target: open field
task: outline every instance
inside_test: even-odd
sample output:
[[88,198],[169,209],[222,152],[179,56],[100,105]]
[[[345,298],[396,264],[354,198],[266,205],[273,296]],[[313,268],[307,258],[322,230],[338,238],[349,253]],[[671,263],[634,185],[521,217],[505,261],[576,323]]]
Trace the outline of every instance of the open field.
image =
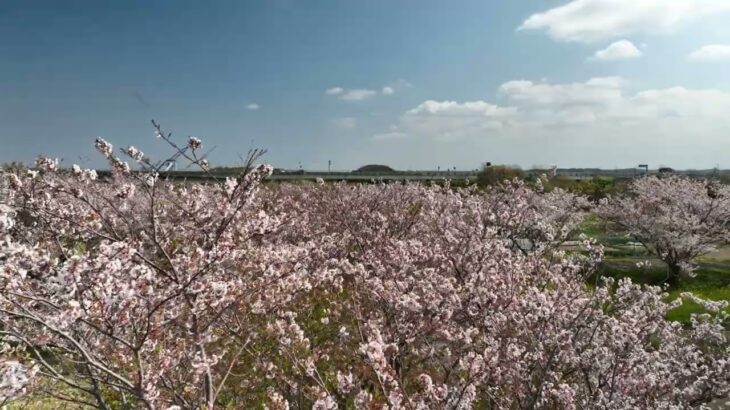
[[[669,299],[675,299],[683,292],[690,292],[707,299],[719,301],[724,300],[730,302],[730,259],[714,259],[704,258],[699,261],[700,268],[696,271],[696,277],[683,281],[679,287],[669,289]],[[666,268],[658,259],[637,256],[612,257],[608,256],[599,272],[603,275],[617,278],[630,277],[634,282],[656,285],[662,284],[667,278]],[[701,313],[705,311],[702,307],[691,301],[685,300],[683,305],[670,311],[667,318],[689,324],[691,313]],[[654,267],[648,270],[637,268],[635,264],[649,260]],[[730,308],[725,308],[726,312],[730,313]],[[730,330],[730,321],[726,325]],[[728,249],[723,249],[724,254]]]
[[[593,215],[589,215],[581,225],[578,232],[594,238],[605,247],[605,258],[596,275],[618,278],[631,278],[633,282],[651,285],[664,285],[668,278],[667,266],[654,256],[648,253],[644,246],[638,243],[624,232],[610,229]],[[669,299],[675,299],[683,292],[691,292],[706,299],[730,301],[730,246],[722,246],[714,251],[698,259],[699,268],[694,278],[685,278],[678,287],[669,288]],[[688,324],[692,313],[702,313],[705,309],[691,301],[685,300],[683,305],[669,312],[667,318]],[[647,268],[641,268],[636,265],[648,262],[651,266]],[[730,306],[725,310],[730,314]],[[730,323],[725,324],[730,330]]]

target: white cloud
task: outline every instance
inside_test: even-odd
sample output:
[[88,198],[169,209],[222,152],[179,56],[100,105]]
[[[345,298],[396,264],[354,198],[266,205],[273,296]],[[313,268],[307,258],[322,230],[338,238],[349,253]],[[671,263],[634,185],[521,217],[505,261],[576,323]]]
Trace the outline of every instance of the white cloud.
[[409,137],[409,135],[405,133],[396,131],[391,131],[391,132],[375,134],[372,138],[377,141],[397,140],[404,139]]
[[512,108],[506,108],[480,101],[476,101],[460,103],[453,101],[440,101],[429,100],[422,103],[413,109],[409,110],[406,114],[413,115],[419,115],[423,114],[443,116],[473,116],[496,117],[501,117],[510,115],[514,113]]
[[727,113],[730,109],[730,93],[718,90],[708,89],[689,89],[679,86],[665,89],[640,91],[629,99],[627,106],[632,112],[625,115],[648,119],[673,117],[685,119],[687,121],[716,121],[721,124],[727,122]]
[[521,80],[506,82],[500,86],[499,92],[514,101],[526,105],[542,105],[551,106],[567,104],[581,104],[585,105],[598,104],[608,101],[614,101],[621,98],[621,90],[624,80],[618,77],[600,77],[591,79],[584,83],[552,84],[543,82],[539,83],[534,83],[530,81]]
[[341,87],[334,87],[326,90],[325,93],[327,95],[339,95],[343,93],[344,89]]
[[365,89],[352,89],[346,91],[338,97],[345,101],[360,101],[371,98],[377,94],[377,92],[373,90]]
[[706,45],[697,50],[696,50],[689,54],[688,58],[693,61],[702,62],[711,62],[730,61],[730,45]]
[[730,11],[730,1],[726,0],[573,0],[568,3],[531,16],[522,23],[518,30],[544,30],[553,39],[562,41],[593,42],[620,37],[639,32],[660,32],[670,30],[684,23],[709,15]]
[[343,118],[338,118],[330,120],[330,124],[335,127],[343,129],[353,129],[357,127],[357,119],[353,117],[341,117]]
[[651,139],[657,144],[663,144],[663,138],[686,139],[688,134],[701,135],[705,138],[723,139],[730,130],[730,119],[726,116],[730,108],[730,91],[691,89],[678,87],[632,91],[628,82],[618,77],[605,77],[574,83],[551,83],[520,80],[504,83],[497,92],[506,103],[499,105],[484,101],[459,102],[451,101],[426,101],[402,114],[398,126],[398,133],[440,140],[469,139],[481,139],[487,136],[500,137],[524,136],[528,138],[559,137],[563,135],[575,135],[591,141],[609,141],[619,135],[631,134],[637,139]]
[[622,60],[627,59],[637,58],[642,56],[642,52],[630,41],[626,40],[620,40],[611,44],[606,48],[595,52],[593,59],[597,60],[606,61]]
[[429,100],[408,111],[401,116],[401,124],[406,133],[416,135],[430,135],[440,139],[458,139],[465,135],[480,132],[491,129],[497,129],[507,127],[516,114],[516,109],[512,107],[502,107],[482,101],[474,101],[461,103],[453,101],[439,101]]
[[[336,96],[340,99],[346,101],[360,101],[368,99],[378,95],[378,91],[370,89],[360,88],[362,89],[347,89],[340,87],[333,87],[325,91],[325,94],[331,96]],[[387,96],[395,94],[396,90],[394,86],[383,86],[379,93],[382,95]]]
[[255,103],[251,103],[246,106],[246,109],[249,110],[253,111],[258,110],[261,108],[259,104]]

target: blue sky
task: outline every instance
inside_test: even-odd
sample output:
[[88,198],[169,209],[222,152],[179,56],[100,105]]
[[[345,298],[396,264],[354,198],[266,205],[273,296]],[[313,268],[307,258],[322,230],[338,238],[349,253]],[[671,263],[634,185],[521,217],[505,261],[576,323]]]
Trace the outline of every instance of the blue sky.
[[335,169],[351,169],[367,163],[384,163],[400,169],[475,168],[484,162],[536,165],[623,167],[644,163],[685,168],[730,167],[730,2],[723,0],[522,0],[500,1],[371,0],[123,1],[75,1],[3,0],[0,9],[0,161],[31,161],[38,153],[63,159],[64,164],[104,165],[92,149],[95,136],[102,136],[117,146],[135,145],[158,159],[167,152],[154,137],[148,120],[154,118],[176,137],[199,136],[207,147],[217,146],[210,159],[214,164],[235,164],[250,147],[268,148],[267,161],[279,167],[325,169],[330,159]]

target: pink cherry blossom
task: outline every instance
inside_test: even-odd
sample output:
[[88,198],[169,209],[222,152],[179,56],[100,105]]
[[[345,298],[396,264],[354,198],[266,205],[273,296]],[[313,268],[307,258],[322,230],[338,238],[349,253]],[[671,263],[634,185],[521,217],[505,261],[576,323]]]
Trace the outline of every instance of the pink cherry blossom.
[[[548,193],[515,180],[488,191],[416,184],[262,184],[273,168],[255,163],[258,154],[252,153],[241,174],[226,180],[192,183],[169,182],[144,160],[126,173],[111,154],[111,144],[101,140],[95,144],[116,170],[106,178],[91,178],[91,171],[12,174],[0,208],[0,339],[9,345],[0,359],[0,395],[10,400],[28,394],[42,396],[47,386],[64,386],[50,392],[80,406],[160,409],[203,408],[333,408],[448,409],[495,408],[690,408],[730,394],[730,366],[723,305],[688,294],[672,302],[663,289],[608,279],[591,287],[585,283],[602,257],[602,246],[585,239],[582,253],[567,253],[559,245],[573,233],[590,206],[586,199],[557,189]],[[707,313],[694,315],[688,328],[666,319],[666,312],[682,303],[683,298],[705,305]],[[685,214],[694,215],[693,201],[663,194],[655,207],[686,207]],[[200,166],[198,157],[190,156],[157,127],[157,135],[176,150],[174,154]],[[716,198],[708,210],[728,205]],[[692,233],[698,222],[685,222]]]
[[598,212],[602,217],[619,225],[660,259],[668,265],[669,281],[675,283],[683,276],[691,276],[696,268],[692,263],[695,258],[711,252],[719,245],[730,241],[730,188],[712,181],[696,180],[678,176],[667,177],[646,177],[635,180],[629,187],[630,195],[608,198],[598,207]]

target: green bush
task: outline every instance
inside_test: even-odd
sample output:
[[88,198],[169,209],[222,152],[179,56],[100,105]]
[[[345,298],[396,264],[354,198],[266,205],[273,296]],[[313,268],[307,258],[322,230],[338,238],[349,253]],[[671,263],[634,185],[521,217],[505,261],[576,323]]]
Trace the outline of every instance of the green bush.
[[482,187],[493,186],[501,184],[506,180],[512,180],[516,178],[523,180],[526,178],[526,174],[523,170],[516,166],[498,165],[486,165],[480,172],[477,177],[477,184]]

